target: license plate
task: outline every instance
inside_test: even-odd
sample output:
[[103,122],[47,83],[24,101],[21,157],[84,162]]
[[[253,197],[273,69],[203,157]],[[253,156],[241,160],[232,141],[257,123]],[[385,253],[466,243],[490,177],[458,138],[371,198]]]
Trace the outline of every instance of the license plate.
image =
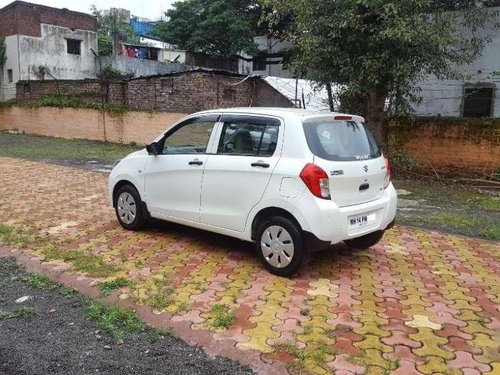
[[352,229],[362,228],[370,225],[376,222],[376,215],[377,214],[373,213],[371,214],[363,214],[349,217],[348,220],[349,228]]

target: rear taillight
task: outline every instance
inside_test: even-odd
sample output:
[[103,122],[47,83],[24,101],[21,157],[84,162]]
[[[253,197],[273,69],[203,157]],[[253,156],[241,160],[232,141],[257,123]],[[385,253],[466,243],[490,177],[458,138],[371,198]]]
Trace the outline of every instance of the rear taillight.
[[384,184],[384,189],[386,189],[389,185],[391,181],[391,172],[390,163],[388,158],[385,158],[386,170],[386,172]]
[[315,196],[319,198],[325,199],[329,199],[332,197],[330,196],[329,179],[327,173],[317,165],[310,163],[303,168],[300,174],[300,177],[311,193]]

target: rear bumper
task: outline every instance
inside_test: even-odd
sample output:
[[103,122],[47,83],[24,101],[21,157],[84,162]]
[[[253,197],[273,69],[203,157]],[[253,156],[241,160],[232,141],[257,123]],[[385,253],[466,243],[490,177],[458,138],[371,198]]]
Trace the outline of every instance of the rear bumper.
[[[303,229],[306,233],[306,241],[309,237],[314,239],[309,241],[322,243],[335,244],[350,239],[360,237],[366,234],[381,230],[385,230],[391,228],[394,224],[396,214],[397,202],[397,195],[392,183],[384,192],[383,196],[375,201],[365,203],[358,205],[346,207],[337,207],[334,202],[320,199],[314,198],[314,204],[311,202],[303,202],[307,205],[303,208],[309,213],[302,216],[308,218],[307,223],[301,223]],[[370,215],[374,217],[373,221],[363,227],[355,228],[349,225],[350,219],[359,215]]]

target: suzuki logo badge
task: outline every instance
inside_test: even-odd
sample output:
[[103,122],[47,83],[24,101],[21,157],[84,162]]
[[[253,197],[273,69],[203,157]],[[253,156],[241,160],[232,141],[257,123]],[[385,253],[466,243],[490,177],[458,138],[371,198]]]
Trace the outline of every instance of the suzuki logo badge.
[[364,170],[367,174],[368,170],[368,166],[366,164],[364,167]]

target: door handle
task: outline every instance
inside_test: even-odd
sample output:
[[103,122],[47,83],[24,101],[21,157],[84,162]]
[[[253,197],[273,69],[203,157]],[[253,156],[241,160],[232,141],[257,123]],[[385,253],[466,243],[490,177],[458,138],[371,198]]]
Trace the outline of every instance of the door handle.
[[251,165],[252,167],[256,167],[269,168],[270,166],[270,164],[260,161],[258,162],[252,163]]
[[203,161],[197,160],[193,160],[191,161],[187,164],[192,165],[196,165],[200,166],[203,165]]

